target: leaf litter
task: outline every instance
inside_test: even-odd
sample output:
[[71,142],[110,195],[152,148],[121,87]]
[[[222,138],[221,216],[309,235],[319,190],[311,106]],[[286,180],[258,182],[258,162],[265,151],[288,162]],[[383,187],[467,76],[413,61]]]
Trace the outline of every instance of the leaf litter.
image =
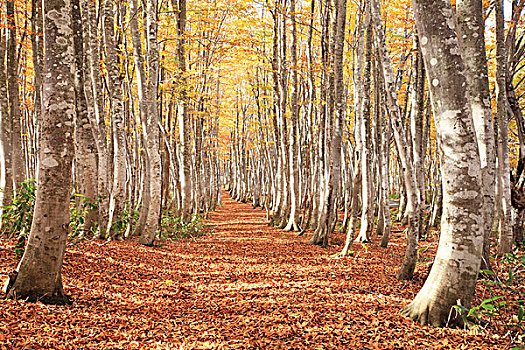
[[[412,282],[398,281],[395,277],[404,249],[402,232],[393,233],[392,244],[386,250],[373,243],[365,246],[355,243],[353,256],[345,259],[331,258],[342,248],[335,243],[325,249],[307,244],[307,238],[266,225],[266,212],[232,200],[225,193],[222,206],[210,215],[207,223],[213,232],[196,240],[180,241],[163,240],[155,247],[145,247],[133,240],[102,245],[93,241],[85,241],[67,248],[63,270],[65,291],[75,299],[71,306],[52,306],[21,301],[0,300],[0,349],[340,349],[512,349],[511,340],[498,330],[479,332],[457,329],[440,329],[420,326],[400,316],[399,310],[410,301],[421,287],[428,270],[428,264],[419,264]],[[16,268],[17,260],[9,251],[0,250],[0,274],[4,275]],[[0,247],[11,249],[14,241],[0,241]],[[424,252],[430,256],[435,252],[435,247]],[[344,240],[336,234],[333,242]]]

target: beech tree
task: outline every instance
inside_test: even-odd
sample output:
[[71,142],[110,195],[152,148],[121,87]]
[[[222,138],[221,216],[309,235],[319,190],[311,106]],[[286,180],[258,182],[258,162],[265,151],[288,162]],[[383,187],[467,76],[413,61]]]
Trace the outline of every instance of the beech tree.
[[498,247],[498,254],[503,255],[512,251],[513,240],[511,220],[510,168],[509,161],[508,136],[507,98],[506,93],[506,77],[507,71],[506,62],[506,58],[504,18],[504,4],[503,0],[495,0],[496,33],[496,58],[497,64],[496,71],[497,93],[497,110],[496,117],[497,137],[496,141],[497,159],[497,189],[498,227],[499,234]]
[[[448,324],[452,306],[459,305],[469,309],[480,267],[484,235],[483,210],[483,194],[481,190],[481,164],[472,115],[470,109],[463,60],[460,53],[452,8],[446,0],[431,1],[423,0],[414,0],[413,2],[425,65],[430,83],[430,89],[437,127],[438,136],[444,150],[441,167],[443,183],[443,211],[440,240],[434,263],[425,284],[412,302],[402,310],[402,314],[413,319],[422,324],[441,326]],[[450,322],[461,322],[461,317],[457,313],[452,315]]]
[[7,10],[6,13],[8,21],[9,31],[7,46],[7,76],[11,134],[10,147],[11,163],[10,161],[13,189],[16,191],[25,179],[25,163],[21,138],[21,128],[20,91],[18,80],[18,72],[19,60],[17,40],[17,27],[15,19],[15,0],[10,1],[6,1]]
[[[400,280],[411,279],[415,266],[417,258],[417,249],[420,230],[421,220],[419,216],[420,211],[419,207],[420,203],[419,189],[416,182],[414,166],[412,157],[408,150],[409,140],[402,121],[401,112],[398,102],[392,65],[387,46],[381,16],[379,0],[372,0],[371,5],[372,15],[376,37],[376,41],[382,68],[383,80],[384,81],[388,111],[392,119],[391,123],[399,157],[402,168],[402,173],[407,196],[406,213],[408,220],[407,244],[402,266],[397,276]],[[401,205],[399,210],[402,210]]]
[[482,170],[482,188],[484,200],[484,240],[482,264],[482,268],[491,270],[490,257],[490,250],[491,236],[494,218],[495,190],[495,153],[494,130],[490,100],[490,95],[487,62],[487,56],[485,48],[484,20],[482,2],[475,0],[462,0],[457,2],[458,33],[464,38],[459,42],[465,67],[465,75],[468,85],[469,99],[478,145]]
[[73,74],[75,68],[73,50],[73,33],[71,25],[71,2],[67,0],[51,0],[44,3],[44,35],[45,49],[42,122],[41,127],[39,172],[34,216],[27,246],[16,272],[11,275],[4,288],[8,298],[17,299],[26,299],[60,304],[68,302],[68,298],[64,293],[61,275],[61,271],[67,236],[69,221],[69,198],[72,181],[73,137],[73,120],[75,112],[75,95]]

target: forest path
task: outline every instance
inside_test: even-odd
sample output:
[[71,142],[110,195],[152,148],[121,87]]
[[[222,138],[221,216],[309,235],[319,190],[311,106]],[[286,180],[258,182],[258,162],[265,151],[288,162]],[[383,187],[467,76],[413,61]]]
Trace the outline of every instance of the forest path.
[[[212,233],[199,239],[178,242],[161,240],[157,247],[144,247],[135,241],[115,242],[84,242],[67,248],[63,277],[66,290],[76,300],[72,306],[60,307],[0,300],[0,349],[40,348],[49,349],[229,349],[243,348],[264,349],[492,349],[503,349],[501,339],[455,330],[421,327],[399,315],[399,309],[407,304],[421,286],[421,277],[410,283],[399,282],[394,277],[402,248],[384,250],[371,243],[366,249],[357,243],[355,256],[343,260],[330,258],[340,247],[324,249],[306,244],[308,238],[297,238],[295,234],[267,226],[265,211],[234,201],[224,193],[223,204],[206,220]],[[15,258],[0,251],[0,273],[5,273],[16,266]]]

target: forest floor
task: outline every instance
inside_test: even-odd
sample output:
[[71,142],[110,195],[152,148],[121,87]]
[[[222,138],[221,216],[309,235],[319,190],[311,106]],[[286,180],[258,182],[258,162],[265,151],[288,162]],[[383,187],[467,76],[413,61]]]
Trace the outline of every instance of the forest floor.
[[[266,213],[249,205],[235,202],[225,195],[222,206],[208,216],[209,234],[194,240],[177,241],[159,240],[156,247],[144,247],[133,240],[121,242],[84,241],[68,247],[64,261],[63,278],[66,292],[75,299],[71,306],[53,306],[17,301],[0,300],[0,349],[232,349],[243,348],[268,349],[509,349],[514,347],[509,336],[497,329],[478,330],[440,329],[420,326],[400,315],[399,310],[413,298],[422,285],[437,244],[436,238],[420,242],[424,251],[413,282],[400,282],[395,277],[403,252],[403,234],[397,229],[387,250],[376,245],[380,238],[375,236],[373,242],[367,245],[355,244],[353,257],[337,259],[331,256],[340,251],[344,236],[338,234],[327,249],[307,244],[307,238],[266,225]],[[0,250],[0,274],[6,274],[16,268],[17,260],[12,253]],[[0,248],[13,249],[14,241],[0,240]],[[483,300],[482,287],[478,287],[476,298]]]

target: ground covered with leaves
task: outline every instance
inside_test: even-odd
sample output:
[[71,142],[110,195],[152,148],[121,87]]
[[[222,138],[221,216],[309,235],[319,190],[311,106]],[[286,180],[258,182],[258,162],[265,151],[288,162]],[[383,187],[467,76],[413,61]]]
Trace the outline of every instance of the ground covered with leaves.
[[[422,258],[413,281],[401,282],[394,278],[404,250],[402,232],[396,232],[388,249],[383,249],[372,243],[367,245],[355,244],[353,256],[345,259],[331,258],[341,247],[336,243],[325,249],[307,244],[307,238],[267,226],[265,212],[245,204],[237,203],[225,196],[221,207],[209,216],[209,235],[182,241],[159,240],[156,247],[145,247],[134,241],[117,242],[87,241],[68,246],[64,264],[63,277],[66,292],[75,299],[71,306],[51,306],[20,301],[0,300],[0,349],[234,349],[239,348],[274,349],[511,349],[517,346],[508,330],[489,326],[469,330],[422,327],[399,315],[399,310],[413,298],[424,282],[437,242],[431,239],[422,243]],[[15,268],[18,260],[11,252],[3,249],[0,253],[0,274],[6,274]],[[479,282],[476,299],[483,300],[486,286]],[[15,241],[0,241],[0,248],[13,250]],[[336,235],[335,243],[342,239]]]

